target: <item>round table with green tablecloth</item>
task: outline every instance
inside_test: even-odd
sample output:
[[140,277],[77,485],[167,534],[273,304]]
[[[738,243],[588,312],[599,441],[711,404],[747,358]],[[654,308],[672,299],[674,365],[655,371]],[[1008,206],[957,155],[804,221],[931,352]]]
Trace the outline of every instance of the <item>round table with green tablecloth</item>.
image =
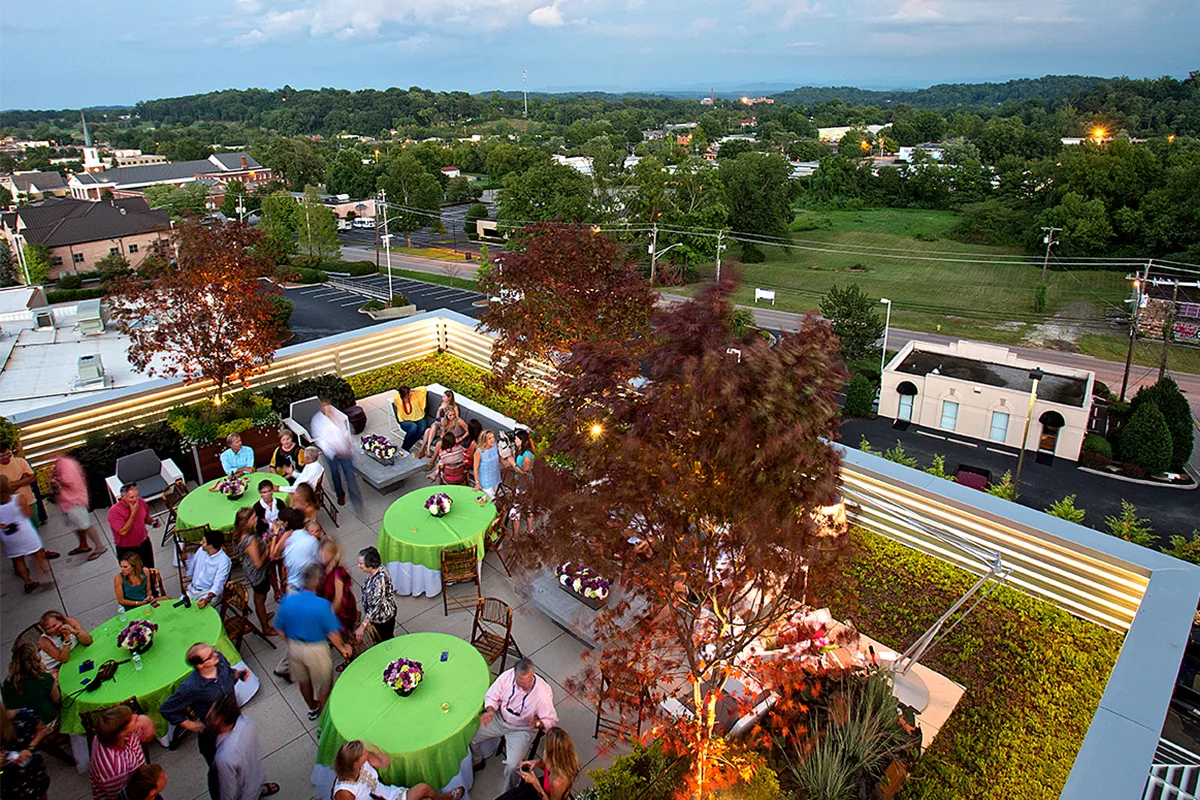
[[238,500],[231,500],[219,492],[209,490],[224,478],[219,478],[204,484],[189,493],[179,504],[177,510],[177,528],[190,528],[208,525],[211,529],[226,532],[232,531],[237,513],[241,508],[253,506],[259,499],[258,484],[263,480],[269,480],[278,486],[288,487],[286,479],[273,473],[263,472],[255,472],[242,476],[248,482],[245,492]]
[[[469,790],[473,774],[468,746],[478,727],[478,718],[492,677],[481,654],[465,640],[447,634],[428,632],[399,636],[372,648],[351,661],[335,684],[320,721],[318,752],[312,778],[317,797],[328,797],[333,783],[332,763],[340,746],[358,738],[388,753],[393,763],[379,774],[383,783],[408,787],[424,782],[445,793],[461,786]],[[407,698],[382,683],[383,670],[391,661],[401,657],[421,662],[425,678]],[[449,654],[446,661],[439,660],[443,651]]]
[[[440,569],[441,550],[475,547],[480,562],[484,555],[484,536],[497,516],[497,509],[484,493],[462,486],[428,486],[408,493],[392,503],[384,515],[377,546],[398,594],[435,596],[441,592]],[[432,516],[423,505],[430,496],[443,492],[450,496],[453,502],[449,513],[441,517]]]
[[[93,645],[74,647],[68,661],[60,667],[59,682],[63,697],[60,725],[62,732],[72,736],[72,745],[78,762],[82,751],[83,761],[76,766],[82,772],[87,770],[85,730],[80,717],[81,713],[103,709],[136,697],[144,713],[154,722],[157,736],[167,737],[170,726],[159,712],[160,705],[193,671],[186,661],[186,651],[197,642],[213,644],[236,669],[247,669],[240,655],[225,633],[219,613],[212,606],[202,609],[194,604],[186,608],[172,606],[173,601],[163,601],[158,608],[144,606],[128,611],[126,621],[113,617],[92,631]],[[131,653],[118,647],[116,641],[119,633],[132,621],[143,619],[159,625],[152,647],[141,655],[143,669],[137,670],[130,659]],[[99,668],[108,660],[120,662],[113,680],[107,681],[94,691],[84,691],[84,679],[93,680]],[[238,701],[244,704],[259,687],[259,679],[253,675],[237,686]],[[90,669],[80,671],[90,661]]]

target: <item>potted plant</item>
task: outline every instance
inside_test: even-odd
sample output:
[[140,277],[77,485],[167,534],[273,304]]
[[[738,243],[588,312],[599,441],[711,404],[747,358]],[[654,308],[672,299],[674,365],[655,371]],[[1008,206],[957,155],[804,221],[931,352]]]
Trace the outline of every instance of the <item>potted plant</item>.
[[143,653],[150,649],[159,626],[155,623],[144,620],[136,620],[131,622],[118,634],[117,641],[118,647],[139,654]]
[[594,610],[598,610],[604,606],[610,594],[611,584],[608,580],[586,567],[569,562],[565,562],[557,567],[555,571],[560,587]]
[[400,697],[407,697],[415,690],[423,678],[423,668],[420,662],[404,658],[400,658],[388,663],[383,672],[383,683],[394,690]]
[[363,453],[383,465],[390,466],[394,464],[398,449],[387,437],[375,434],[369,434],[361,438],[361,448]]
[[431,515],[435,517],[441,517],[446,515],[452,507],[453,501],[451,497],[445,493],[437,493],[432,495],[426,500],[424,505]]

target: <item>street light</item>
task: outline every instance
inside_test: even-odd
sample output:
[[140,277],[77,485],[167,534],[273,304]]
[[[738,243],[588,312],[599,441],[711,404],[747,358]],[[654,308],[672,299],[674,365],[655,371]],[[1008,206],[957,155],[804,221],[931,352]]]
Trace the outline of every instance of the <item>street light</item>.
[[1014,489],[1019,495],[1020,487],[1020,478],[1032,416],[1037,395],[1037,390],[1040,382],[1044,377],[1044,372],[1039,368],[1034,368],[1029,374],[1032,383],[1026,421],[1025,423],[1023,437],[1020,448],[1014,483]]
[[887,308],[885,319],[885,327],[881,357],[880,384],[880,390],[882,394],[883,373],[886,362],[887,343],[890,324],[890,314],[892,303],[891,299],[881,297],[880,302],[886,304]]
[[668,246],[660,250],[656,250],[653,243],[649,246],[649,251],[652,260],[651,267],[651,287],[653,287],[655,278],[656,268],[656,262],[658,258],[670,250],[683,244],[682,241]]

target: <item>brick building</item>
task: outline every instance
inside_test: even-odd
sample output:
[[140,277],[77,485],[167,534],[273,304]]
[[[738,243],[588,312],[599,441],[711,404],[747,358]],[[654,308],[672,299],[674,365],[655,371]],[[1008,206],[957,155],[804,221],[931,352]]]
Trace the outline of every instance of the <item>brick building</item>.
[[66,196],[69,192],[68,186],[59,172],[26,171],[0,176],[0,186],[8,190],[14,200],[31,201],[39,200],[49,196]]
[[97,261],[113,253],[120,253],[135,268],[170,228],[170,219],[165,212],[151,210],[143,198],[130,198],[99,202],[64,197],[46,199],[17,209],[0,217],[0,230],[15,254],[25,243],[43,245],[49,249],[51,261],[50,278],[93,270]]
[[169,185],[180,188],[197,182],[209,187],[208,205],[212,211],[219,207],[225,193],[225,186],[232,181],[239,181],[251,190],[274,179],[274,173],[245,152],[214,155],[202,160],[132,166],[71,175],[68,184],[72,197],[83,200],[102,200],[107,194],[113,198],[141,197],[147,187],[158,185]]

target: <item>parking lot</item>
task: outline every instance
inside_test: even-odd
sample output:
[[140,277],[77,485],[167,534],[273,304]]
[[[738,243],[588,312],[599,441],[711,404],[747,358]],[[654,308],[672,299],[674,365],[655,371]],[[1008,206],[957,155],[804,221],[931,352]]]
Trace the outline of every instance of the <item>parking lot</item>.
[[[376,324],[370,317],[357,311],[370,298],[365,294],[358,294],[328,283],[286,289],[286,298],[293,303],[294,309],[291,322],[293,337],[289,343],[294,344]],[[404,293],[421,312],[446,308],[471,316],[478,316],[481,310],[471,304],[484,297],[480,293],[403,278],[392,277],[392,293]],[[381,274],[347,279],[352,285],[387,293],[387,277]]]

